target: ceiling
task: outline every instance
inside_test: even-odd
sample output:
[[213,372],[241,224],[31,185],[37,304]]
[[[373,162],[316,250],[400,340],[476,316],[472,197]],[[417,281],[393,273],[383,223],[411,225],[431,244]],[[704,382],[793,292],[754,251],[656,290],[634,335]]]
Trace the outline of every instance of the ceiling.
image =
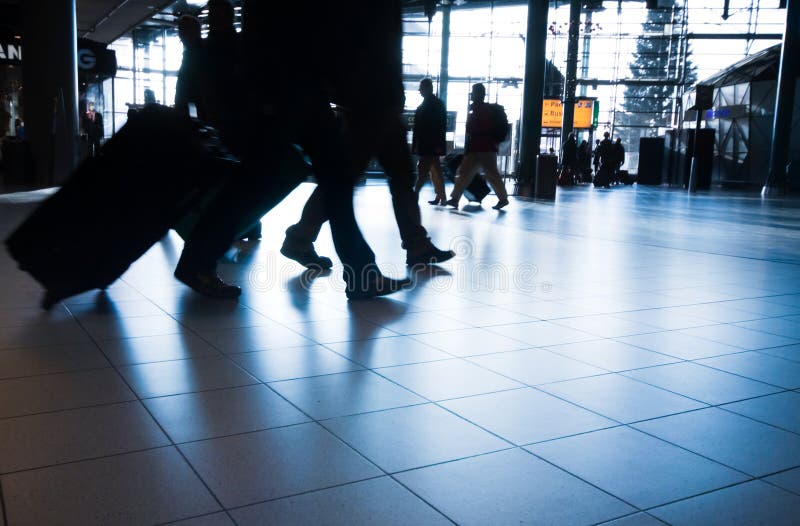
[[99,42],[110,43],[132,28],[155,15],[170,5],[175,3],[175,0],[76,0],[76,7],[78,36],[92,39]]

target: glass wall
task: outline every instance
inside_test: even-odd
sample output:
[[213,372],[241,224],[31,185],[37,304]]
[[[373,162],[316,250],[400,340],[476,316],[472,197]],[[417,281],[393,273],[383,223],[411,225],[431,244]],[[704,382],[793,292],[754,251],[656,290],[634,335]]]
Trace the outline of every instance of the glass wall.
[[[647,9],[645,1],[606,0],[592,3],[599,7],[581,12],[578,63],[578,95],[596,98],[600,108],[598,128],[591,133],[593,138],[606,131],[622,138],[628,152],[626,166],[635,168],[638,162],[638,137],[663,135],[667,129],[683,126],[682,94],[695,83],[755,52],[780,42],[786,11],[778,8],[780,0],[730,0],[727,14],[723,9],[724,3],[701,0],[658,0],[659,9]],[[499,5],[470,10],[469,4],[452,7],[447,109],[458,112],[455,148],[462,147],[470,84],[480,81],[487,85],[488,99],[502,103],[512,123],[518,122],[521,116],[527,13],[527,5]],[[413,109],[420,102],[416,90],[419,79],[427,74],[438,81],[441,46],[442,15],[438,11],[429,27],[427,18],[407,16],[405,23],[404,55],[408,109]],[[569,18],[569,0],[551,0],[548,25],[547,57],[562,73],[566,72]],[[541,149],[559,148],[558,130],[545,130]],[[580,139],[589,139],[590,131],[579,132]]]

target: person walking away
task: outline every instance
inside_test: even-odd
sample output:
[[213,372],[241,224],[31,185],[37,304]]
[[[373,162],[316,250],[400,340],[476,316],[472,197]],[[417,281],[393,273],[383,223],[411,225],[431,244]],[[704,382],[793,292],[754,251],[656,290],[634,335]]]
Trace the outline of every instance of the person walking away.
[[562,173],[561,184],[574,184],[576,173],[577,175],[578,159],[578,151],[577,140],[574,132],[571,132],[568,137],[562,149]]
[[495,119],[494,108],[484,101],[486,94],[485,86],[481,83],[477,83],[472,86],[471,95],[472,103],[467,117],[465,149],[464,158],[457,171],[454,188],[451,194],[451,199],[445,204],[457,208],[464,191],[481,168],[483,168],[486,180],[493,189],[498,198],[498,203],[491,208],[498,210],[509,204],[508,197],[504,184],[497,167],[498,137],[495,131]]
[[614,178],[617,183],[620,183],[620,172],[621,168],[625,161],[625,151],[624,147],[621,142],[621,138],[618,137],[615,142],[613,146],[614,158]]
[[433,85],[430,78],[425,78],[420,82],[419,91],[423,98],[423,103],[419,105],[415,112],[413,129],[412,152],[419,156],[418,169],[418,177],[414,191],[418,194],[429,177],[435,189],[435,198],[427,203],[434,205],[440,204],[444,205],[447,200],[440,161],[440,157],[446,154],[446,125],[447,117],[445,105],[433,92]]
[[193,104],[195,108],[194,118],[207,119],[202,91],[204,83],[201,77],[203,73],[203,42],[201,36],[201,24],[197,18],[187,15],[182,15],[178,21],[178,34],[183,46],[183,55],[181,65],[178,71],[175,98],[175,109],[184,116],[190,116],[189,104]]

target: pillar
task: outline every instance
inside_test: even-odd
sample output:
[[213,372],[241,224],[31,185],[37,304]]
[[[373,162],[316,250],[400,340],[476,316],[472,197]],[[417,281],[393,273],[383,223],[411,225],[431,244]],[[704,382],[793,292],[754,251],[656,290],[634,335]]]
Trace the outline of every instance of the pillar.
[[565,144],[567,136],[573,131],[575,99],[576,94],[578,50],[581,6],[581,0],[570,0],[570,20],[568,34],[567,67],[564,94],[561,144]]
[[22,1],[23,31],[23,88],[26,139],[30,144],[36,163],[37,186],[59,185],[77,166],[79,125],[78,119],[77,54],[76,8],[75,0],[53,0],[46,3],[46,16],[42,15],[43,2]]
[[440,66],[439,83],[439,97],[445,104],[447,108],[447,100],[449,73],[449,52],[450,30],[450,23],[451,5],[448,3],[441,6],[442,14],[443,18],[442,23],[442,33]]

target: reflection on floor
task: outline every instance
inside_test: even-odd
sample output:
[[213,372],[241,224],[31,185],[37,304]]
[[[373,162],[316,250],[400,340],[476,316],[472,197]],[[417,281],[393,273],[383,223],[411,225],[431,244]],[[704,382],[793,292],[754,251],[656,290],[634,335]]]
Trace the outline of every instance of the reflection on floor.
[[[514,201],[503,213],[475,206],[457,211],[424,205],[424,219],[437,243],[459,251],[455,261],[414,275],[415,287],[386,299],[347,303],[338,273],[313,277],[277,253],[286,227],[294,221],[311,187],[304,186],[264,219],[265,240],[231,250],[220,269],[226,278],[240,282],[246,291],[238,304],[201,300],[170,276],[181,247],[175,235],[158,244],[104,295],[91,293],[72,298],[45,315],[37,307],[41,290],[2,253],[0,261],[0,476],[4,520],[9,524],[204,524],[549,524],[797,524],[800,499],[800,203],[728,196],[687,196],[681,192],[630,187],[607,191],[579,188],[561,192],[555,204]],[[361,187],[358,196],[360,222],[386,273],[398,276],[407,273],[386,187]],[[8,198],[0,202],[0,233],[4,237],[33,205]],[[327,228],[319,252],[333,254]]]

